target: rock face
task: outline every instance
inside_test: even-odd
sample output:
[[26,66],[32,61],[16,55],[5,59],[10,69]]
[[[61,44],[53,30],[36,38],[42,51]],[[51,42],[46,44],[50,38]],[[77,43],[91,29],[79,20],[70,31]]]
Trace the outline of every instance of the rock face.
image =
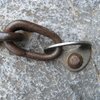
[[[100,77],[97,72],[95,67],[97,67],[99,72],[100,68],[100,14],[100,0],[0,0],[0,27],[1,31],[4,29],[7,24],[14,20],[22,19],[37,23],[38,24],[48,28],[49,29],[57,33],[62,39],[62,40],[67,42],[70,41],[88,40],[92,42],[92,50],[93,50],[92,54],[92,58],[90,62],[86,68],[79,72],[74,73],[69,71],[62,63],[61,63],[63,55],[59,58],[52,61],[37,61],[27,58],[19,57],[9,52],[8,51],[3,44],[0,44],[0,100],[100,100]],[[43,48],[53,43],[52,42],[52,41],[36,33],[33,33],[31,37],[26,41],[17,44],[26,49],[32,51],[34,50],[39,52],[44,50],[43,49]]]

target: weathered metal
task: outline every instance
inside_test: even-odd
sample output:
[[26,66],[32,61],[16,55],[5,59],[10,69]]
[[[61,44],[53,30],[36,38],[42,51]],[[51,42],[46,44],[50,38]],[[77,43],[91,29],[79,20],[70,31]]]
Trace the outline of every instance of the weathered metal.
[[0,32],[0,41],[22,41],[25,37],[23,34],[19,33],[14,34],[13,32],[8,32],[10,33],[4,32]]
[[63,62],[64,66],[65,66],[71,71],[75,71],[73,72],[79,71],[86,67],[89,62],[90,61],[92,48],[90,47],[92,46],[90,42],[86,41],[78,41],[76,42],[68,42],[55,44],[50,46],[44,49],[46,50],[43,50],[47,53],[54,49],[58,47],[70,46],[75,45],[79,45],[79,47],[77,48],[72,48],[71,50],[64,54],[64,56],[61,62]]
[[[62,42],[61,38],[55,33],[52,31],[48,30],[48,29],[34,23],[28,21],[22,20],[18,20],[11,22],[4,30],[4,32],[8,32],[8,33],[12,32],[14,33],[19,30],[21,30],[29,32],[36,32],[47,37],[48,37],[53,40],[54,43],[58,43]],[[13,53],[19,56],[21,56],[31,58],[37,60],[50,60],[56,58],[61,54],[62,50],[62,48],[60,47],[58,47],[53,51],[49,54],[42,53],[32,52],[19,48],[13,41],[4,41],[4,43],[7,49]]]
[[68,64],[71,68],[76,69],[82,66],[83,62],[83,59],[81,55],[77,53],[72,53],[68,58],[67,64],[68,62]]
[[[44,27],[31,22],[23,20],[16,20],[12,22],[4,29],[4,32],[1,32],[0,35],[0,40],[3,41],[4,41],[4,43],[7,49],[13,53],[19,56],[21,56],[31,58],[37,60],[49,60],[59,57],[62,52],[62,47],[64,46],[79,45],[79,47],[77,48],[72,49],[70,53],[65,54],[65,56],[63,60],[64,64],[72,71],[79,71],[83,69],[89,62],[91,55],[91,43],[87,41],[71,42],[60,43],[62,42],[60,37],[55,33],[54,32],[49,30],[46,28],[44,28]],[[36,32],[49,38],[53,40],[55,44],[48,47],[44,49],[44,53],[32,52],[26,50],[19,47],[15,44],[15,41],[20,41],[24,39],[26,38],[24,37],[28,37],[27,36],[26,32]],[[22,33],[17,33],[21,30],[25,32]]]

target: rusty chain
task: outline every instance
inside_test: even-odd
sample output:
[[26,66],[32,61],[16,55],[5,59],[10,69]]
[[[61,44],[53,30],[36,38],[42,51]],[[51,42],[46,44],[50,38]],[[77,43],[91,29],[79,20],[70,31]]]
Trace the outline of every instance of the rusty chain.
[[[5,45],[6,48],[11,52],[19,56],[30,58],[37,60],[46,61],[46,60],[50,60],[54,59],[58,57],[62,54],[63,46],[80,45],[79,48],[75,48],[70,51],[69,53],[65,54],[65,56],[63,60],[65,65],[67,66],[69,70],[74,71],[79,71],[83,69],[89,62],[91,57],[91,43],[87,41],[71,42],[64,42],[63,44],[61,39],[55,32],[51,31],[44,27],[28,21],[22,20],[16,20],[8,24],[5,28],[3,32],[0,32],[0,41],[3,41]],[[29,33],[27,32],[31,33],[29,32],[35,32],[41,35],[43,35],[53,40],[54,44],[55,45],[52,45],[44,49],[44,53],[33,52],[23,49],[16,45],[16,42],[19,41],[23,41],[27,36],[26,32]],[[21,29],[24,32],[20,32]]]
[[49,38],[53,40],[54,43],[58,43],[62,42],[61,38],[55,33],[52,31],[51,31],[44,27],[28,21],[22,20],[17,20],[15,21],[14,21],[7,25],[5,29],[4,28],[4,32],[0,32],[0,41],[4,41],[5,46],[8,50],[17,55],[20,56],[31,58],[37,60],[49,60],[57,58],[61,53],[62,52],[62,48],[60,47],[58,47],[54,50],[48,54],[44,53],[31,52],[23,49],[17,46],[14,42],[23,40],[24,39],[26,34],[22,33],[24,34],[20,33],[16,33],[16,31],[22,30],[23,31],[32,32],[36,32]]

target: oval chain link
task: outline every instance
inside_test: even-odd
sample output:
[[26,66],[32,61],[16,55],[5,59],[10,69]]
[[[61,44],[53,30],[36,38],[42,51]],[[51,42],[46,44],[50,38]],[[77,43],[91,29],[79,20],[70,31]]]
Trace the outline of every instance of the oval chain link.
[[[20,30],[24,31],[31,32],[36,32],[49,38],[53,40],[54,43],[61,43],[62,41],[60,37],[55,33],[52,31],[51,31],[44,27],[28,21],[22,20],[17,20],[12,22],[4,29],[4,30],[5,33],[9,33],[11,36],[11,38],[10,36],[11,41],[4,41],[4,43],[7,49],[13,53],[19,56],[21,56],[31,58],[37,60],[49,60],[57,58],[59,55],[60,57],[61,51],[62,53],[62,48],[60,47],[58,47],[50,53],[49,54],[43,53],[31,52],[23,49],[19,47],[15,44],[13,40],[15,39],[11,39],[12,36],[10,33],[13,33],[14,36],[18,34],[15,32]],[[16,37],[17,39],[17,36]],[[21,39],[22,41],[22,38]]]

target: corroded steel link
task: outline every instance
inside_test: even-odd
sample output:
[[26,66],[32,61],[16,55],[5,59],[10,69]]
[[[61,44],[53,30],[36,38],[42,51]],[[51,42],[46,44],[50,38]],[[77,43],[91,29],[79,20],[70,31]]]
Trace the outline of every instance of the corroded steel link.
[[[14,21],[7,26],[4,30],[4,32],[6,32],[10,33],[10,32],[15,34],[16,31],[21,30],[29,32],[36,32],[49,38],[53,40],[54,43],[61,43],[62,41],[60,37],[55,33],[54,32],[49,30],[46,28],[41,26],[34,23],[28,22],[30,21],[21,20],[18,20]],[[48,54],[44,53],[31,52],[18,47],[13,41],[4,41],[4,43],[7,49],[13,53],[20,56],[31,58],[37,60],[50,60],[58,57],[58,55],[59,57],[62,51],[62,48],[60,47],[55,48],[53,51]]]
[[11,32],[7,33],[8,32],[0,32],[0,41],[21,41],[25,38],[24,34],[20,33],[15,33],[15,34]]

